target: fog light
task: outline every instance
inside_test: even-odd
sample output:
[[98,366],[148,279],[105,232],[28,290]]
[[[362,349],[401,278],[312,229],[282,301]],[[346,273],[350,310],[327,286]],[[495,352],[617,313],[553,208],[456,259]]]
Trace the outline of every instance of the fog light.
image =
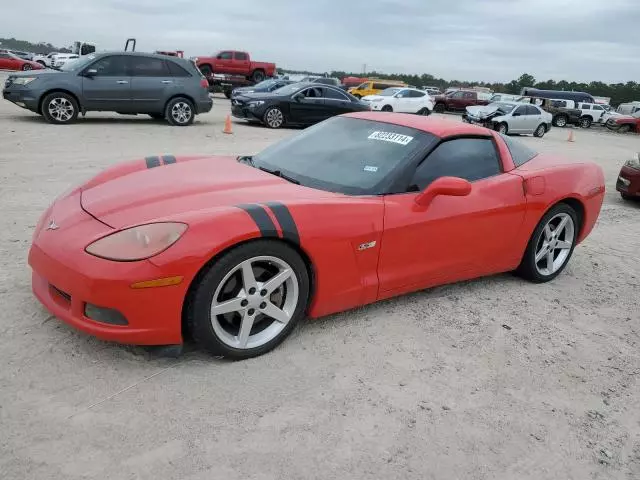
[[87,303],[85,303],[84,314],[86,317],[98,322],[114,325],[128,325],[128,321],[119,311],[112,309],[101,307]]

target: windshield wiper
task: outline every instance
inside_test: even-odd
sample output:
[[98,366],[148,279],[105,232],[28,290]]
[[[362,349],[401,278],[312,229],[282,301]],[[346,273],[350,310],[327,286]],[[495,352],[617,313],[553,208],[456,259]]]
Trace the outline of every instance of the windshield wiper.
[[298,185],[301,183],[296,179],[285,174],[280,170],[275,169],[271,170],[261,166],[257,167],[263,171],[267,172],[267,173],[275,175],[288,181],[291,183]]

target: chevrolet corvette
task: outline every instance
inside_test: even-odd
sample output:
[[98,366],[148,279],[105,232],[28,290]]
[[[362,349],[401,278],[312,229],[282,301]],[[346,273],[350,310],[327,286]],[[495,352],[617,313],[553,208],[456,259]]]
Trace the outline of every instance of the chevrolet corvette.
[[227,157],[203,156],[196,157],[154,156],[113,166],[56,199],[37,223],[29,256],[34,294],[50,312],[71,326],[105,340],[142,345],[181,345],[186,334],[211,353],[237,359],[261,355],[279,345],[304,316],[315,318],[424,288],[509,271],[538,284],[554,279],[565,268],[575,248],[590,233],[599,215],[605,191],[603,173],[597,165],[537,153],[514,139],[479,126],[408,114],[361,112],[332,118],[286,139],[253,156]]

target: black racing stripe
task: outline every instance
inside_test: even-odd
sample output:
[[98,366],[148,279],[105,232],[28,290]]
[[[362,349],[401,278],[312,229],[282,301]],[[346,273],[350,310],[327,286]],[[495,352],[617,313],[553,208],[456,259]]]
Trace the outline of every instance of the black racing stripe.
[[262,206],[254,204],[242,204],[237,206],[237,207],[247,212],[251,217],[259,228],[260,232],[263,237],[278,237],[278,233],[274,223]]
[[160,166],[160,160],[158,156],[151,156],[145,158],[147,168],[152,168]]
[[279,223],[283,233],[284,238],[298,245],[300,244],[299,233],[295,222],[288,208],[284,204],[277,202],[268,202],[266,204],[271,210]]
[[163,157],[162,155],[162,160],[165,165],[176,163],[176,159],[175,156],[171,155],[164,155]]

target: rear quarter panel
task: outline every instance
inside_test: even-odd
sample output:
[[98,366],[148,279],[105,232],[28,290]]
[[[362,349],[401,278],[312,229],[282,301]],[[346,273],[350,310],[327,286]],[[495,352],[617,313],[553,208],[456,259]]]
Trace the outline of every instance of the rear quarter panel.
[[542,216],[554,205],[563,201],[578,201],[582,208],[582,221],[578,237],[578,243],[582,242],[592,230],[598,218],[604,198],[605,189],[604,176],[602,170],[598,165],[591,163],[573,163],[559,157],[544,155],[539,155],[523,165],[515,169],[511,173],[522,177],[524,182],[525,195],[527,202],[527,213],[521,241],[525,246]]

